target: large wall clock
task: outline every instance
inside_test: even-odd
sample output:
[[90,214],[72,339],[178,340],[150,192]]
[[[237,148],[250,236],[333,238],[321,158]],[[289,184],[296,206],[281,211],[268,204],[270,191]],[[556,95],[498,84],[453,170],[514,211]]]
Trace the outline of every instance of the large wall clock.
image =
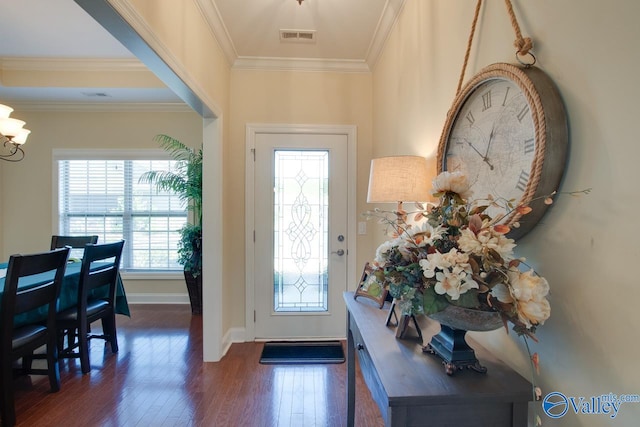
[[[523,216],[514,211],[505,217],[502,223],[512,226],[508,236],[515,239],[523,236],[537,224],[548,208],[543,199],[558,188],[565,166],[568,147],[568,130],[566,112],[560,95],[552,80],[541,70],[535,67],[521,67],[504,63],[496,63],[484,68],[467,83],[456,97],[448,114],[438,149],[438,172],[457,170],[464,172],[470,180],[474,199],[483,199],[490,195],[503,201],[510,201],[514,205],[522,204],[531,206],[533,211]],[[499,213],[505,213],[502,209],[490,208],[488,212],[492,217]]]

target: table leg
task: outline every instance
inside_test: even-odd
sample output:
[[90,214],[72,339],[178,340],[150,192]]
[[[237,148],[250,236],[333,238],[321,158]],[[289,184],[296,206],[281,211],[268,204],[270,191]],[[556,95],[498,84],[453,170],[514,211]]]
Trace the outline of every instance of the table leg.
[[355,347],[353,335],[349,327],[348,327],[351,315],[348,312],[347,317],[347,371],[347,427],[354,427],[355,415]]

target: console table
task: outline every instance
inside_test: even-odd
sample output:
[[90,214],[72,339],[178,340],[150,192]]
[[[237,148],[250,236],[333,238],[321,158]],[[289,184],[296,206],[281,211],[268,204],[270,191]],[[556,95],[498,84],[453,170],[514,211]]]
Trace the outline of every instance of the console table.
[[[508,426],[527,427],[528,403],[532,398],[531,384],[476,343],[470,343],[482,364],[488,368],[488,372],[484,374],[469,370],[460,371],[453,376],[447,375],[440,359],[436,356],[422,352],[422,343],[416,338],[396,339],[394,328],[384,326],[388,305],[381,309],[372,301],[365,298],[354,300],[352,292],[344,292],[348,312],[347,329],[347,425],[353,427],[355,410],[355,354],[357,353],[361,371],[374,400],[379,407],[386,426],[413,426],[454,427],[477,426],[497,427]],[[438,323],[425,318],[419,321],[426,342],[439,331]]]

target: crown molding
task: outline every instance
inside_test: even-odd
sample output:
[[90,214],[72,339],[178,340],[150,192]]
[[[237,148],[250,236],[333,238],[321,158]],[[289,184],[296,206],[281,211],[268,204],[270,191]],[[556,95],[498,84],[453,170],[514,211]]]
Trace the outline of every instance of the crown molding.
[[391,33],[404,6],[407,0],[387,0],[382,14],[378,23],[366,55],[366,62],[371,70],[373,70],[390,34]]
[[107,71],[111,72],[120,71],[134,71],[149,72],[146,66],[137,59],[101,59],[93,58],[87,59],[73,58],[23,57],[2,57],[0,60],[0,68],[3,70],[19,70],[42,71],[93,71],[102,72]]
[[7,101],[14,109],[22,111],[39,111],[48,112],[52,111],[61,112],[124,112],[128,113],[137,112],[158,112],[177,113],[194,112],[192,108],[183,103],[112,103],[68,102],[21,102]]
[[229,64],[234,64],[238,56],[237,52],[234,45],[227,28],[224,22],[217,6],[213,0],[195,0],[195,3],[203,16],[213,36],[217,41],[224,54],[226,57]]
[[323,59],[260,57],[253,57],[239,56],[214,0],[194,0],[200,10],[233,69],[264,69],[268,70],[307,71],[362,72],[369,72],[373,69],[396,22],[407,0],[387,0],[368,49],[364,60],[345,60]]
[[369,73],[371,68],[362,60],[314,59],[316,58],[287,58],[265,57],[238,57],[231,68],[238,70],[260,70],[295,71],[341,72],[362,73]]

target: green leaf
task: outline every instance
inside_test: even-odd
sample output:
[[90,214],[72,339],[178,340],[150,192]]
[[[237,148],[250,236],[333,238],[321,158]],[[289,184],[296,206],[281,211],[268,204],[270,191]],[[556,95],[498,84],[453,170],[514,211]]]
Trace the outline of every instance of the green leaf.
[[458,306],[468,308],[479,308],[479,303],[477,295],[475,291],[470,290],[460,295],[457,301],[452,301],[452,303]]
[[425,315],[429,315],[443,310],[449,305],[446,299],[436,293],[432,287],[427,287],[423,292],[423,309]]

